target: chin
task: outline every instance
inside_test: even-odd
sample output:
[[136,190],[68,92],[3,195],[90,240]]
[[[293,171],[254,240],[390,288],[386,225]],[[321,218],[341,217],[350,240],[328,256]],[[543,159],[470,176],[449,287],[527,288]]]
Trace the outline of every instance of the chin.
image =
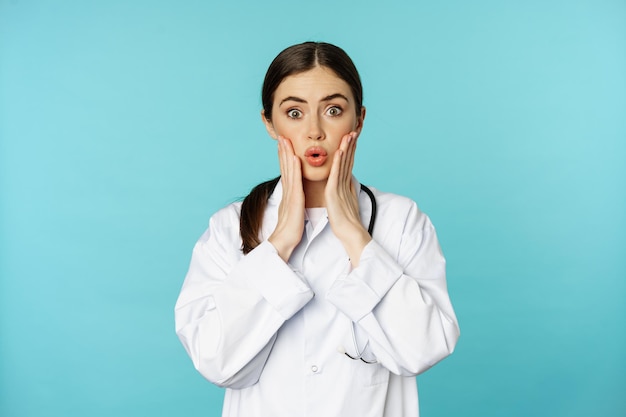
[[303,173],[303,180],[309,181],[312,182],[325,182],[328,180],[329,174],[326,170],[322,170],[318,168],[317,169],[310,171],[312,170],[305,170]]

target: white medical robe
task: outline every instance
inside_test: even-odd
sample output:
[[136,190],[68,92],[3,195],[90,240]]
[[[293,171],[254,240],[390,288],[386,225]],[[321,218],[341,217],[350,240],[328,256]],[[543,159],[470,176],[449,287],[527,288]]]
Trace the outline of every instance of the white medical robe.
[[[266,240],[275,228],[282,190],[280,181],[268,202],[262,230],[263,243],[246,255],[242,255],[239,228],[240,203],[231,204],[215,214],[194,248],[190,267],[175,307],[176,331],[198,371],[209,381],[226,388],[223,417],[348,417],[418,417],[416,376],[453,352],[459,334],[458,323],[448,295],[445,274],[445,262],[432,223],[410,199],[373,189],[378,207],[373,239],[364,249],[357,268],[352,268],[347,254],[324,215],[315,228],[307,220],[302,240],[287,264],[278,255],[274,247]],[[362,222],[367,228],[371,212],[371,201],[365,192],[359,191],[359,203]],[[373,363],[350,359],[343,352],[357,356]]]

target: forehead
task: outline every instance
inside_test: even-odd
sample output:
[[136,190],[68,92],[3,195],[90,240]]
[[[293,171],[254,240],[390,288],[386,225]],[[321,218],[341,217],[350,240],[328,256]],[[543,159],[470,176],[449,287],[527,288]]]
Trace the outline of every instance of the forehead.
[[276,90],[274,99],[279,101],[288,96],[293,96],[305,99],[308,101],[322,98],[334,94],[339,93],[352,99],[352,92],[349,85],[334,72],[330,69],[325,67],[318,66],[310,70],[296,74],[287,77],[281,82]]

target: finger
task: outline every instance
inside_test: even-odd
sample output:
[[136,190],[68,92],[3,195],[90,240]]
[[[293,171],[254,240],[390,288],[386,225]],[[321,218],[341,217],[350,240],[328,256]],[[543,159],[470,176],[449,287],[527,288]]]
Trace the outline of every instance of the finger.
[[300,158],[296,155],[292,153],[291,159],[292,157],[293,177],[293,183],[294,191],[304,194],[303,188],[302,181],[302,171],[301,162]]
[[351,139],[348,150],[348,155],[346,156],[348,163],[348,174],[351,180],[355,157],[358,135],[356,132],[351,132]]
[[289,179],[289,186],[294,187],[299,179],[301,182],[301,170],[294,160],[296,158],[292,143],[288,138],[283,138],[283,143],[285,155],[285,162],[288,167]]
[[281,136],[279,138],[281,157],[281,161],[284,167],[286,173],[288,173],[289,169],[289,164],[290,160],[289,156],[288,139],[285,138]]
[[288,180],[290,185],[293,185],[294,180],[298,179],[301,174],[301,169],[295,169],[293,158],[295,157],[295,153],[291,142],[288,138],[282,137],[283,148],[285,165],[287,168]]
[[286,172],[287,168],[286,165],[284,148],[283,141],[282,137],[279,136],[277,141],[278,143],[278,152],[279,164],[281,175],[282,176],[285,181],[286,179]]
[[284,167],[284,175],[285,177],[283,185],[285,194],[284,195],[285,199],[289,200],[293,186],[294,180],[294,172],[292,155],[290,155],[287,139],[283,138],[282,141],[282,155]]
[[284,191],[279,208],[279,212],[281,216],[285,209],[285,205],[284,202],[288,199],[289,193],[289,185],[290,177],[289,172],[288,161],[286,157],[284,142],[283,138],[279,136],[278,139],[278,150],[280,167],[281,177],[281,183],[282,181]]
[[356,136],[355,137],[355,132],[351,132],[345,136],[346,151],[343,155],[341,167],[341,172],[339,178],[339,192],[343,201],[346,202],[351,207],[356,197],[356,195],[352,181],[352,171],[354,160]]
[[287,173],[287,160],[285,152],[285,140],[282,136],[278,136],[278,155],[280,163],[280,166],[281,172]]
[[357,195],[356,194],[352,181],[354,163],[357,143],[358,133],[356,132],[350,132],[351,139],[349,143],[348,152],[346,156],[346,164],[344,172],[345,183],[347,192],[349,192],[353,195]]
[[340,181],[344,184],[351,179],[351,173],[350,164],[349,157],[350,159],[352,145],[351,144],[352,140],[352,136],[349,134],[343,138],[342,143],[343,152],[342,153],[341,163],[340,167],[341,167],[339,178]]
[[346,140],[345,159],[343,168],[342,173],[343,178],[345,179],[347,175],[351,174],[350,165],[351,167],[350,160],[354,154],[353,150],[354,138],[352,137],[352,133],[346,134]]
[[291,140],[287,138],[283,138],[283,141],[287,152],[291,155],[295,155],[295,153]]
[[336,191],[339,181],[341,169],[341,161],[343,152],[340,145],[340,148],[335,151],[332,162],[331,168],[328,179],[326,188],[329,190]]

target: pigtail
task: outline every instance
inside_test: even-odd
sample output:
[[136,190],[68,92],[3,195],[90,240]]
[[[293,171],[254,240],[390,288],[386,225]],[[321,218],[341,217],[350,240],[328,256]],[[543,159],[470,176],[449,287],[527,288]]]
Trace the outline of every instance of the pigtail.
[[249,195],[245,197],[242,203],[240,217],[240,233],[242,240],[242,251],[246,255],[261,243],[260,237],[259,237],[265,210],[269,198],[273,192],[280,178],[280,176],[255,186],[252,190]]

